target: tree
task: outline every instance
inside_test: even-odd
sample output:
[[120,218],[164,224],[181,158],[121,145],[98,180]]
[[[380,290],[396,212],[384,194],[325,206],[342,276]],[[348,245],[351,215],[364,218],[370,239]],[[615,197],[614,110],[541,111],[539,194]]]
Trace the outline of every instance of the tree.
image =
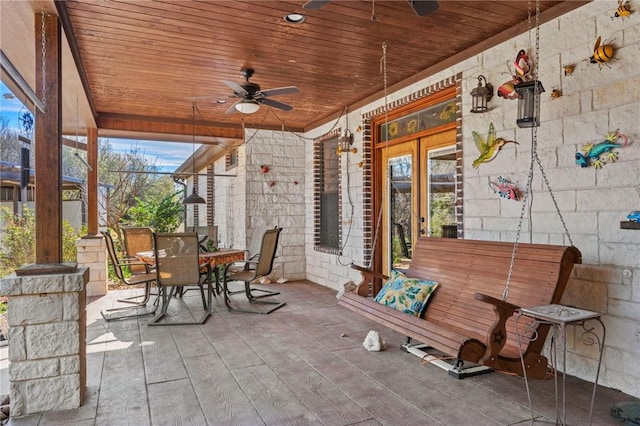
[[20,163],[20,151],[21,143],[18,138],[19,134],[18,130],[9,127],[9,121],[5,116],[0,116],[0,161],[15,163]]
[[[0,210],[0,220],[3,225],[3,231],[0,237],[0,277],[4,276],[10,273],[14,270],[24,265],[35,261],[35,216],[33,210],[25,208],[22,215],[14,214],[12,210],[3,206]],[[63,261],[68,262],[74,262],[77,258],[77,249],[74,241],[82,235],[86,233],[86,229],[76,230],[65,220],[63,223],[63,234],[62,249]]]
[[174,232],[182,221],[183,207],[180,200],[183,196],[183,191],[178,191],[165,195],[159,194],[146,200],[137,199],[137,204],[129,210],[130,225],[135,226],[148,226],[152,228],[157,232]]
[[[175,230],[180,222],[183,213],[181,204],[176,201],[176,190],[174,181],[168,176],[152,174],[158,170],[155,163],[147,159],[141,149],[135,146],[125,153],[114,151],[108,139],[98,139],[98,179],[101,184],[106,184],[108,189],[106,200],[100,199],[102,209],[107,212],[107,226],[115,231],[116,239],[121,240],[122,234],[120,228],[122,224],[131,224],[135,221],[138,225],[149,226],[155,223],[154,228]],[[8,119],[0,116],[0,160],[19,164],[21,143],[18,138],[20,131],[8,127]],[[78,149],[62,146],[62,171],[64,176],[87,179],[86,152]],[[84,189],[80,191],[65,191],[64,199],[75,199],[85,196]],[[129,217],[129,210],[139,203],[143,203],[134,220]],[[86,141],[86,138],[80,138],[79,142]]]
[[113,229],[120,240],[121,236],[121,224],[127,216],[129,211],[136,203],[138,199],[145,199],[155,176],[148,173],[158,170],[155,165],[148,162],[139,148],[135,147],[124,153],[115,152],[108,140],[99,140],[98,151],[99,181],[110,186],[104,207],[107,212],[107,226]]

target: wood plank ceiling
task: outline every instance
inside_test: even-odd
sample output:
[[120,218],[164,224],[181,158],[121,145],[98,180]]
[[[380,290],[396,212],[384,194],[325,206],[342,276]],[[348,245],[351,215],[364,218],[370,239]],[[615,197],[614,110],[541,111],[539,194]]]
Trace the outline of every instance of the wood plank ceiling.
[[[109,134],[109,129],[119,129],[129,137],[144,137],[143,129],[191,134],[192,100],[196,102],[198,124],[206,124],[204,133],[224,136],[226,129],[237,129],[242,122],[259,127],[301,131],[338,116],[345,106],[361,104],[382,91],[385,85],[379,69],[383,42],[387,45],[387,83],[390,88],[417,79],[526,30],[529,6],[528,1],[440,1],[439,10],[428,16],[417,16],[407,1],[332,1],[317,10],[303,9],[304,0],[288,1],[210,1],[69,0],[55,3],[64,23],[72,28],[75,47],[82,65],[101,134]],[[253,67],[256,73],[250,80],[265,89],[296,85],[302,92],[270,98],[294,106],[290,112],[262,105],[256,114],[225,113],[236,99],[229,98],[233,91],[220,80],[245,81],[240,72],[241,67]],[[585,3],[575,1],[540,1],[542,21],[550,19]],[[301,24],[288,24],[283,18],[288,13],[303,13],[307,19]],[[168,129],[167,123],[183,124]]]

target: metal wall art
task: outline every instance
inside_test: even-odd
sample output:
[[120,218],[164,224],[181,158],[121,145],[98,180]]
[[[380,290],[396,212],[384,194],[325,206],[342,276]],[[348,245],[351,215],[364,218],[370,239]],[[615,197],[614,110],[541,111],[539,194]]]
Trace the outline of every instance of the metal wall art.
[[[575,154],[576,164],[583,168],[590,166],[593,166],[600,169],[605,162],[613,162],[618,159],[618,154],[612,150],[623,147],[628,144],[628,138],[617,130],[614,132],[607,134],[605,140],[596,144],[585,144],[583,148],[583,153],[579,152]],[[619,140],[623,141],[620,143],[616,142]]]
[[518,143],[515,141],[508,141],[502,138],[496,138],[495,129],[493,123],[490,123],[489,129],[486,141],[476,131],[471,131],[476,145],[480,153],[480,155],[472,164],[474,168],[478,168],[481,163],[492,161],[499,153],[505,144],[510,143]]
[[605,41],[601,44],[601,37],[599,36],[594,46],[592,56],[588,59],[590,63],[594,64],[598,64],[601,69],[603,64],[609,67],[608,63],[613,57],[615,48],[613,44],[612,45],[613,39],[609,42]]
[[615,15],[610,18],[613,19],[618,17],[623,19],[628,18],[632,12],[629,5],[629,0],[618,0],[618,6],[614,14]]
[[[533,71],[534,69],[525,50],[521,49],[518,53],[513,63],[515,69],[510,80],[501,85],[498,89],[498,96],[511,100],[518,99],[519,96],[515,89],[515,85],[525,82],[536,80]],[[507,63],[507,67],[510,71],[509,63]]]
[[516,184],[509,180],[501,176],[495,181],[489,181],[489,187],[502,198],[510,200],[519,201],[521,195],[521,191],[517,188]]

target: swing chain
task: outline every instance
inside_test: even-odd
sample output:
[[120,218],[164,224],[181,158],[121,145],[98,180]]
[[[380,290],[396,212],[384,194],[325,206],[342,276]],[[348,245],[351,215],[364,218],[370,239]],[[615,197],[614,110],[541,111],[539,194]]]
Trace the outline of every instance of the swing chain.
[[46,33],[46,15],[43,9],[41,12],[41,69],[42,67],[41,74],[42,96],[42,103],[46,105],[47,92],[46,81],[46,68],[47,64],[46,59],[46,40],[47,42]]
[[[385,127],[385,142],[387,149],[389,144],[388,135],[388,104],[387,91],[388,87],[387,80],[387,46],[386,42],[382,42],[382,48],[383,54],[380,63],[380,71],[383,76],[384,94]],[[368,267],[371,268],[373,263],[379,232],[382,216],[382,205],[380,205],[376,222],[374,236],[372,243],[372,250]],[[389,179],[389,171],[387,167],[387,182]]]

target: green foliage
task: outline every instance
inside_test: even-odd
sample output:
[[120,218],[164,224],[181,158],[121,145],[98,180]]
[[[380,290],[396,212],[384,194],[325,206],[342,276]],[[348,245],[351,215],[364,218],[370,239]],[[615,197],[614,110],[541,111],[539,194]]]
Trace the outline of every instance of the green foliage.
[[431,208],[431,236],[437,237],[441,237],[443,233],[443,225],[455,224],[455,198],[453,193],[447,193],[443,194],[435,194],[432,201]]
[[84,224],[81,229],[77,231],[70,225],[68,221],[64,220],[62,226],[63,226],[62,233],[62,258],[64,262],[73,262],[77,261],[77,247],[75,241],[81,236],[87,234],[87,228]]
[[2,251],[0,254],[0,276],[4,276],[9,274],[19,267],[35,261],[35,227],[34,212],[26,207],[23,215],[14,215],[11,209],[2,206],[0,214],[4,229],[2,236]]
[[[4,207],[0,211],[0,216],[3,226],[3,232],[0,237],[1,243],[0,248],[0,276],[5,276],[24,265],[35,262],[35,219],[33,210],[25,208],[22,216],[13,213],[11,209]],[[63,233],[62,237],[63,261],[68,262],[74,262],[77,258],[77,249],[74,241],[81,235],[86,234],[86,227],[79,231],[74,230],[67,221],[62,221]]]
[[158,194],[150,198],[143,200],[137,197],[136,200],[137,204],[130,208],[128,213],[130,225],[135,226],[149,226],[157,232],[172,232],[176,230],[181,222],[184,209],[179,198],[180,192],[174,192],[167,195]]
[[[132,146],[128,152],[118,152],[114,151],[108,140],[100,140],[98,146],[99,150],[98,157],[98,170],[100,182],[111,186],[107,200],[103,207],[107,212],[107,226],[113,230],[118,239],[121,235],[120,225],[129,222],[130,214],[129,210],[134,207],[142,200],[148,203],[152,200],[161,201],[164,196],[175,193],[175,185],[170,177],[153,174],[159,168],[148,160],[143,151],[136,146]],[[149,223],[142,223],[140,225],[149,226]]]

